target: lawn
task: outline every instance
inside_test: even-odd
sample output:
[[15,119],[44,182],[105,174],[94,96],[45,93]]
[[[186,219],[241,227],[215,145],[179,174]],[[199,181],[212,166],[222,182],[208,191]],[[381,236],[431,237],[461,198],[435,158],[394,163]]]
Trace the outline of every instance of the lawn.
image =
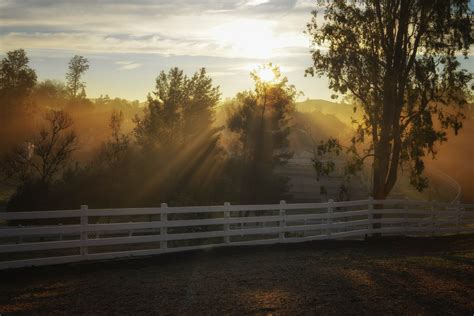
[[78,315],[113,314],[129,315],[148,314],[381,314],[433,315],[437,314],[474,315],[474,235],[428,238],[387,238],[369,241],[324,241],[272,246],[229,248],[109,262],[88,263],[14,270],[0,273],[0,314]]

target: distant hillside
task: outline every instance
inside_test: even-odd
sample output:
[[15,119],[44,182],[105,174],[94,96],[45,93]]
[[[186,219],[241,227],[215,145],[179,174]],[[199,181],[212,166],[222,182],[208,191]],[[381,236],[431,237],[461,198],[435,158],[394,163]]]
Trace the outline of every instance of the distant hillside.
[[[325,100],[319,99],[309,99],[302,102],[296,102],[296,111],[305,114],[317,114],[313,112],[317,112],[320,116],[322,114],[330,116],[334,116],[339,121],[350,126],[351,124],[351,116],[354,116],[353,109],[351,105],[343,103],[337,103]],[[224,125],[226,120],[230,104],[232,103],[227,100],[220,103],[216,110],[215,116],[216,122],[215,121],[216,126],[220,126]]]
[[427,160],[427,163],[432,165],[453,178],[459,183],[462,189],[462,193],[463,201],[467,203],[474,203],[474,165],[472,162],[472,157],[474,157],[474,148],[472,138],[474,135],[474,104],[471,103],[465,107],[465,112],[466,118],[463,123],[463,127],[456,136],[452,131],[447,134],[448,141],[438,146],[438,153],[435,160]]
[[304,113],[310,113],[315,111],[319,112],[323,114],[333,115],[337,117],[341,121],[347,124],[351,125],[351,119],[354,115],[353,106],[345,103],[337,103],[325,100],[319,99],[308,99],[305,101],[296,103],[296,107],[297,111]]

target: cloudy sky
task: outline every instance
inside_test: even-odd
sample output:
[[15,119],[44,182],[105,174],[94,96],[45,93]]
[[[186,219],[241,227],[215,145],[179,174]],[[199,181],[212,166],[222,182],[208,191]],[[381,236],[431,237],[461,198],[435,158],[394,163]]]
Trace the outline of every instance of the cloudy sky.
[[251,87],[250,71],[258,65],[269,61],[279,64],[292,83],[308,97],[329,98],[330,94],[323,79],[304,78],[304,69],[311,65],[309,50],[309,39],[302,33],[315,6],[312,0],[137,0],[133,1],[115,0],[0,0],[0,53],[2,58],[7,51],[24,47],[40,79],[56,79],[63,80],[68,61],[75,53],[89,58],[90,68],[85,77],[88,84],[87,92],[90,97],[106,94],[131,99],[144,100],[148,92],[153,91],[154,79],[160,71],[177,65],[189,74],[201,67],[206,67],[216,83],[220,85],[224,97],[232,97],[236,92]]
[[224,97],[231,97],[237,92],[251,87],[250,70],[263,63],[270,62],[278,64],[293,84],[304,93],[305,97],[329,99],[331,94],[324,78],[304,78],[304,70],[312,64],[309,52],[310,40],[303,32],[317,1],[310,0],[79,0],[0,0],[0,56],[13,49],[25,48],[30,58],[32,67],[37,70],[39,79],[56,79],[63,80],[69,59],[76,53],[89,58],[90,68],[85,77],[88,85],[87,92],[89,97],[96,97],[103,94],[131,99],[144,100],[148,92],[153,90],[154,80],[159,72],[177,65],[190,74],[201,67],[205,67],[220,87]]

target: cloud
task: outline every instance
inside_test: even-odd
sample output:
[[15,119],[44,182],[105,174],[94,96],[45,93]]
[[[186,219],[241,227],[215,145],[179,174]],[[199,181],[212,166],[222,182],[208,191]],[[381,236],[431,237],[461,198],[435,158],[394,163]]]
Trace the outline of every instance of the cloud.
[[[308,0],[166,0],[138,0],[134,1],[116,0],[62,0],[18,0],[12,1],[0,0],[0,51],[4,52],[14,48],[61,50],[84,52],[157,53],[165,55],[180,55],[226,57],[264,58],[289,54],[299,48],[308,50],[306,42],[302,40],[302,32],[309,17]],[[256,44],[261,45],[259,49],[254,48]],[[239,28],[245,31],[239,33]]]
[[0,36],[1,46],[5,51],[15,49],[19,47],[31,49],[67,50],[85,53],[103,52],[134,53],[157,53],[163,55],[202,55],[219,56],[223,53],[216,50],[217,45],[207,41],[200,41],[189,39],[176,39],[164,37],[157,35],[143,37],[127,36],[118,36],[103,34],[77,33],[69,33],[65,32],[55,33],[37,33],[13,32]]
[[270,2],[270,0],[247,0],[245,4],[249,6],[255,6]]
[[235,72],[227,71],[218,71],[214,72],[210,72],[207,74],[213,77],[222,77],[233,76],[237,74]]
[[122,65],[126,65],[131,64],[134,62],[132,61],[116,61],[115,64]]
[[143,66],[143,64],[132,61],[118,61],[114,63],[121,66],[118,69],[120,70],[131,70],[139,68]]
[[131,64],[125,65],[119,68],[121,70],[130,70],[138,68],[144,65],[142,64],[137,63],[133,63]]

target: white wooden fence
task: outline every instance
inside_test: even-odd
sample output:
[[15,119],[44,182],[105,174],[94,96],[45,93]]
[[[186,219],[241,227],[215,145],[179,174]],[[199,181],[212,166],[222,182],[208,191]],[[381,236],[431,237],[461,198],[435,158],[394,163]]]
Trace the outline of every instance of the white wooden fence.
[[266,244],[299,242],[322,239],[360,238],[377,233],[384,235],[431,235],[474,232],[474,204],[454,204],[434,202],[403,200],[388,200],[376,201],[370,199],[357,201],[293,204],[280,203],[271,205],[231,205],[227,203],[221,206],[171,207],[163,204],[159,208],[91,209],[84,205],[80,210],[0,213],[0,220],[6,224],[0,227],[0,269],[56,264],[91,260],[150,255],[173,252],[177,252],[221,246]]

